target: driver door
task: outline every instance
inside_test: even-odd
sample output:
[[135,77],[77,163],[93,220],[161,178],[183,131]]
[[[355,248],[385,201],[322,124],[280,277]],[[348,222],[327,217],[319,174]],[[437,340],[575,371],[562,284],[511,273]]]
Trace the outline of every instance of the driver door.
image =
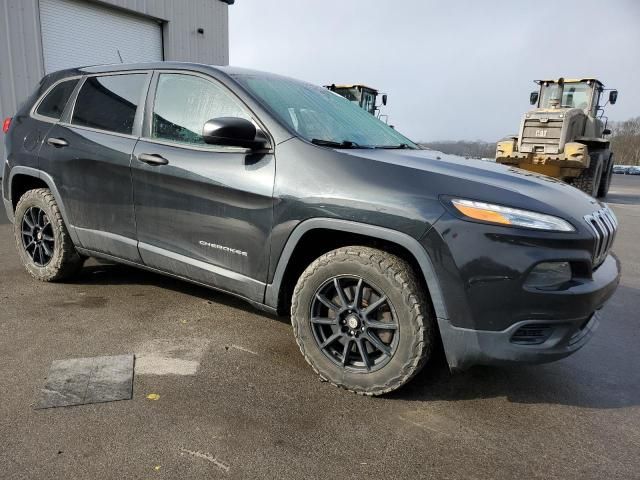
[[248,110],[232,92],[212,78],[196,73],[171,71],[155,73],[148,101],[143,137],[136,145],[132,161],[135,213],[140,254],[144,263],[148,266],[255,300],[262,301],[266,281],[273,213],[273,188],[275,172],[275,160],[272,153],[256,154],[245,148],[206,145],[201,137],[205,121],[219,117],[239,117],[253,120]]

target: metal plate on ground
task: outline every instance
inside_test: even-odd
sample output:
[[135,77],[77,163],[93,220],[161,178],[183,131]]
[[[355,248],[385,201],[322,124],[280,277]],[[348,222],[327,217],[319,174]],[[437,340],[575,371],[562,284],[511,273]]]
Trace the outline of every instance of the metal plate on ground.
[[50,368],[45,386],[41,390],[35,409],[47,408],[125,400],[132,398],[134,363],[134,354],[126,354],[126,355],[71,359],[54,361]]

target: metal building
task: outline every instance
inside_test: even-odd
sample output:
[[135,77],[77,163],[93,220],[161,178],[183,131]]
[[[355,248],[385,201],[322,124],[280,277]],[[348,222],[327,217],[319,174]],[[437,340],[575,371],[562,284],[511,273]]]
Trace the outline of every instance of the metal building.
[[[168,60],[190,61],[227,66],[229,59],[228,24],[228,7],[232,0],[0,0],[0,120],[15,113],[21,102],[26,99],[43,75],[60,69],[94,64]],[[4,141],[0,137],[0,159],[4,159]]]

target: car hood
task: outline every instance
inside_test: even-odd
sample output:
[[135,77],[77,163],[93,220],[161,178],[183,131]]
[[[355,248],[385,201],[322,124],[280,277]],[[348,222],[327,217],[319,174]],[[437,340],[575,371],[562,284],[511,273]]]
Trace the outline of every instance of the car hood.
[[439,195],[449,195],[501,204],[565,217],[569,216],[579,219],[603,206],[600,202],[581,191],[559,180],[543,175],[489,161],[468,159],[431,150],[377,149],[342,150],[348,154],[409,170],[408,175],[424,175],[425,187]]

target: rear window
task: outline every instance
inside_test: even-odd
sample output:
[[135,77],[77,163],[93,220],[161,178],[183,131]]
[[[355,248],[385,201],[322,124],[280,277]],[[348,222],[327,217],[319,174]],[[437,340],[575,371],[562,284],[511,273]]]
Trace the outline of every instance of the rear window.
[[100,129],[117,133],[128,134],[132,133],[137,108],[141,101],[147,74],[143,73],[94,77],[87,78],[78,95],[72,119],[72,124]]
[[79,79],[74,79],[72,80],[64,81],[55,86],[45,97],[37,108],[36,113],[56,120],[60,119],[68,101]]

